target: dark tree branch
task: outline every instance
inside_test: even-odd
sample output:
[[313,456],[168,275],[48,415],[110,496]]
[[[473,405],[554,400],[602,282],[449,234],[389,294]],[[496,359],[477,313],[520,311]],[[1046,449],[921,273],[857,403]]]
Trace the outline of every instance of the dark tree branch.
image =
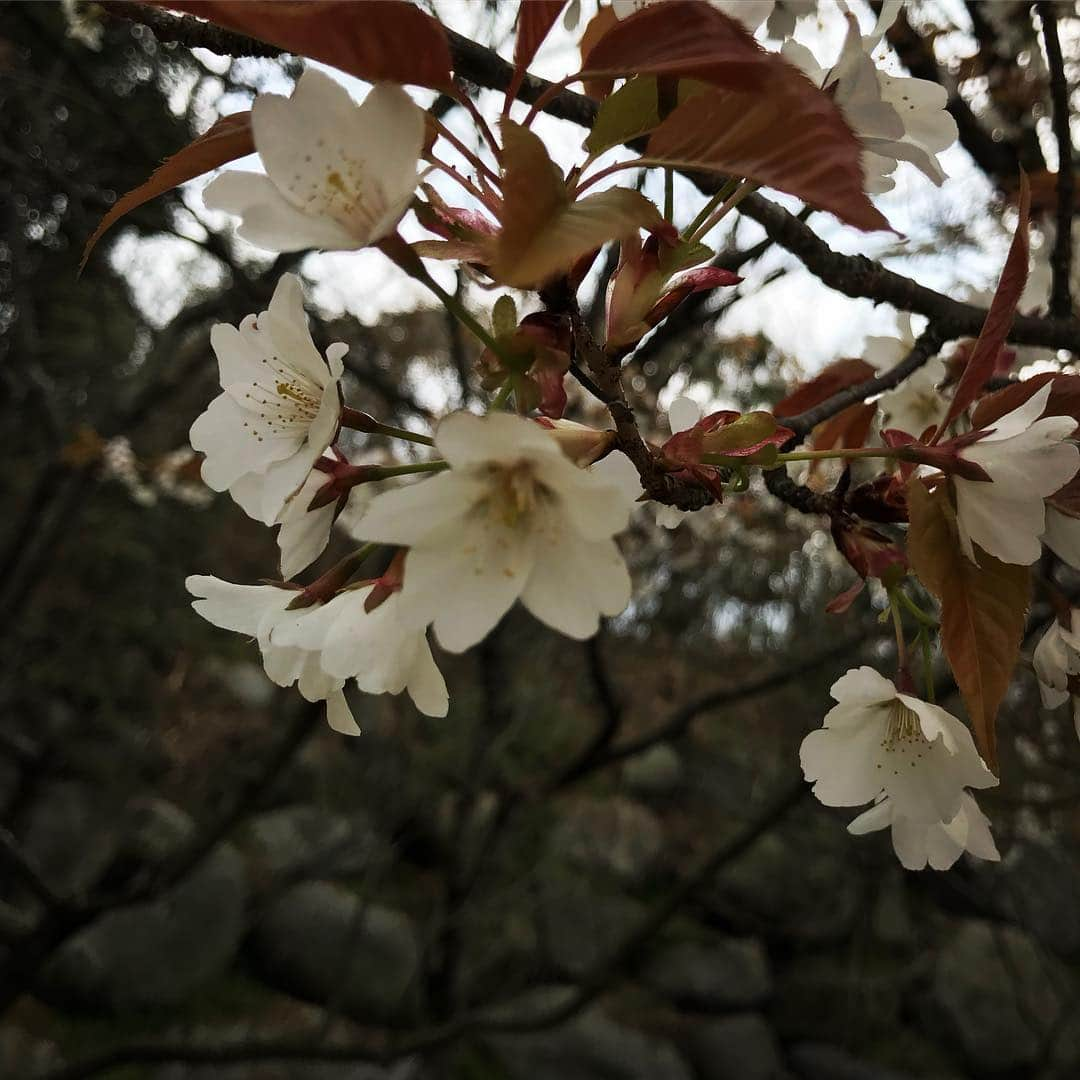
[[1072,315],[1070,279],[1072,270],[1072,223],[1075,181],[1073,167],[1073,146],[1071,132],[1069,94],[1054,5],[1046,0],[1041,0],[1035,5],[1041,21],[1043,37],[1049,64],[1052,107],[1053,129],[1058,148],[1056,235],[1052,255],[1052,289],[1049,307],[1050,313],[1056,317],[1068,317]]
[[[851,387],[845,388],[819,404],[795,416],[784,419],[784,424],[796,434],[781,449],[790,450],[817,426],[851,406],[897,386],[936,355],[945,338],[933,322],[920,336],[904,359],[886,372]],[[839,507],[836,496],[830,493],[820,493],[792,481],[785,465],[764,472],[766,488],[777,498],[803,513],[830,515]]]

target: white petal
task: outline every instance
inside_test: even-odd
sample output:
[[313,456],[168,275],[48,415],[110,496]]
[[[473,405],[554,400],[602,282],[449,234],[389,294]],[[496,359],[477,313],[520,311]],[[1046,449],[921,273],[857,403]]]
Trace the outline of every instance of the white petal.
[[547,459],[564,460],[556,442],[537,423],[509,413],[490,413],[482,417],[466,412],[455,412],[442,419],[434,434],[435,447],[456,470],[475,465]]
[[343,693],[340,691],[327,697],[326,702],[326,713],[328,725],[335,731],[343,734],[353,736],[361,734],[361,730],[357,724],[345,697]]
[[228,630],[254,636],[268,609],[284,609],[294,596],[287,591],[268,585],[251,586],[231,583],[209,576],[194,575],[186,578],[185,587],[196,599],[192,605],[195,611],[212,624]]
[[580,641],[597,633],[600,615],[616,615],[625,608],[631,596],[631,580],[620,552],[612,540],[593,542],[583,540],[571,530],[565,530],[562,544],[538,551],[537,558],[521,599],[524,606],[538,619],[557,631]]
[[978,858],[990,861],[1000,861],[1000,855],[991,833],[989,820],[981,811],[972,795],[964,795],[962,813],[966,816],[968,826],[966,844],[966,850]]
[[403,616],[410,625],[419,628],[431,622],[440,645],[449,652],[461,652],[476,644],[490,632],[522,592],[532,570],[534,557],[532,533],[500,527],[488,520],[464,520],[456,533],[437,536],[431,547],[413,547],[406,558],[404,586],[400,595],[403,606]]
[[426,716],[443,717],[448,713],[449,701],[446,683],[432,655],[430,647],[425,639],[419,647],[408,675],[407,690],[417,709]]
[[469,513],[474,503],[486,493],[486,486],[467,474],[449,471],[419,482],[381,493],[372,500],[362,520],[362,534],[366,540],[393,544],[414,545],[434,533],[452,526]]
[[852,835],[862,835],[883,829],[891,825],[893,818],[893,806],[889,798],[884,798],[869,809],[865,811],[850,822],[847,828]]
[[264,174],[228,169],[213,180],[203,191],[203,201],[208,208],[221,210],[241,216],[242,220],[237,230],[239,236],[253,245],[272,251],[286,252],[308,249],[349,250],[359,246],[352,234],[331,218],[306,214],[291,204]]
[[854,705],[873,704],[891,700],[897,696],[894,684],[871,667],[865,665],[856,669],[851,669],[838,679],[831,687],[830,694],[838,702],[845,705]]
[[809,733],[800,746],[800,761],[807,781],[812,782],[814,795],[824,804],[830,806],[851,806],[869,802],[882,790],[882,783],[876,761],[883,733],[879,724],[867,723],[862,726],[840,732],[825,728]]

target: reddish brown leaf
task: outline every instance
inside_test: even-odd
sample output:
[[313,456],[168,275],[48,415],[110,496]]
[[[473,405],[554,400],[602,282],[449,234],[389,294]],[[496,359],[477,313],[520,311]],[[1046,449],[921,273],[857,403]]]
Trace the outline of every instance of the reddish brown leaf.
[[503,199],[499,233],[487,242],[489,257],[485,260],[492,278],[504,284],[525,288],[535,286],[568,269],[581,257],[607,241],[633,234],[641,227],[657,230],[665,225],[654,205],[636,191],[616,187],[572,202],[562,175],[550,159],[542,141],[533,132],[509,120],[502,121]]
[[713,88],[679,105],[651,135],[643,160],[693,170],[706,170],[747,178],[795,196],[836,215],[840,220],[866,231],[890,228],[863,190],[862,145],[829,95],[813,85],[802,73],[775,54],[765,54],[769,59],[769,82],[753,94]]
[[840,391],[859,384],[874,376],[876,370],[865,360],[854,358],[844,358],[829,364],[815,377],[800,385],[773,408],[774,415],[781,417],[793,416],[820,404]]
[[824,450],[836,448],[852,449],[864,446],[877,411],[876,405],[859,403],[843,410],[835,416],[818,425],[814,430],[811,440],[812,448]]
[[290,0],[148,0],[156,6],[188,12],[223,27],[269,43],[291,53],[316,59],[370,82],[385,81],[443,89],[450,85],[452,66],[447,36],[440,22],[403,0]]
[[980,399],[972,413],[972,424],[975,429],[992,427],[995,422],[1024,403],[1049,381],[1052,387],[1043,416],[1071,416],[1080,424],[1080,375],[1055,374],[1051,372],[1037,374],[1031,378],[996,391]]
[[650,5],[621,20],[612,20],[605,31],[585,55],[582,76],[588,78],[640,75],[671,75],[683,78],[696,78],[728,88],[747,90],[764,88],[770,79],[775,57],[763,50],[741,24],[702,0],[667,0],[667,3]]
[[908,551],[913,569],[927,589],[935,595],[941,604],[941,638],[943,649],[964,700],[981,754],[991,768],[996,770],[996,712],[1007,690],[1020,649],[1028,603],[1030,567],[1002,563],[977,548],[979,564],[975,566],[960,550],[954,513],[945,484],[930,493],[918,478],[908,485],[908,508],[909,512]]
[[250,111],[223,117],[202,135],[163,162],[145,182],[119,199],[104,217],[87,242],[79,268],[84,266],[93,248],[105,232],[122,217],[143,204],[191,179],[238,158],[254,152]]
[[[580,41],[580,48],[583,69],[587,66],[588,58],[593,48],[611,28],[618,25],[619,21],[611,7],[601,6],[585,28]],[[586,93],[597,100],[603,100],[611,92],[613,81],[611,77],[595,79],[583,78],[582,82]]]
[[993,373],[1000,351],[1010,333],[1018,302],[1027,282],[1029,254],[1028,224],[1030,200],[1030,192],[1026,176],[1021,174],[1018,220],[1002,274],[985,321],[956,389],[946,418],[939,428],[937,438],[941,437],[950,424],[974,401]]
[[518,73],[523,73],[532,61],[537,51],[558,18],[567,0],[522,0],[519,10],[517,32],[514,54],[514,63]]
[[1080,518],[1080,472],[1073,479],[1048,498],[1047,502],[1061,513],[1074,518]]

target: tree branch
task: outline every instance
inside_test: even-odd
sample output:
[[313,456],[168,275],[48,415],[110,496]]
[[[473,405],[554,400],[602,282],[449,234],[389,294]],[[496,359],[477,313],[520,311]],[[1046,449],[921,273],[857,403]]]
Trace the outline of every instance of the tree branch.
[[1052,289],[1049,307],[1050,313],[1057,317],[1068,317],[1072,315],[1070,279],[1072,270],[1072,223],[1074,196],[1073,148],[1070,121],[1069,89],[1067,83],[1054,6],[1046,0],[1041,0],[1035,5],[1042,24],[1042,32],[1049,65],[1053,128],[1058,150],[1056,233],[1052,255]]

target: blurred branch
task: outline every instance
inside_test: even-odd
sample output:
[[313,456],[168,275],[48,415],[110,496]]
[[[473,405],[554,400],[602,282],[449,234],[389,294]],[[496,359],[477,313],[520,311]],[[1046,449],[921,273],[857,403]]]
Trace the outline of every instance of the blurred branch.
[[588,669],[596,698],[601,708],[602,721],[594,735],[578,754],[558,775],[551,783],[551,789],[556,790],[571,784],[591,771],[599,764],[606,764],[609,756],[604,753],[621,728],[623,717],[623,709],[608,671],[601,647],[602,633],[598,633],[584,642]]
[[1073,146],[1071,133],[1069,92],[1053,3],[1042,0],[1034,6],[1041,20],[1043,38],[1049,65],[1053,129],[1058,149],[1056,233],[1051,260],[1053,276],[1049,310],[1055,317],[1069,317],[1072,313],[1070,280],[1072,269],[1072,223],[1075,181],[1073,167]]
[[699,714],[725,706],[731,706],[757,696],[774,692],[822,668],[822,666],[847,655],[865,640],[865,636],[847,638],[804,661],[734,687],[713,690],[677,708],[664,723],[652,731],[616,745],[600,758],[590,764],[593,769],[606,767],[642,753],[656,745],[682,737]]

